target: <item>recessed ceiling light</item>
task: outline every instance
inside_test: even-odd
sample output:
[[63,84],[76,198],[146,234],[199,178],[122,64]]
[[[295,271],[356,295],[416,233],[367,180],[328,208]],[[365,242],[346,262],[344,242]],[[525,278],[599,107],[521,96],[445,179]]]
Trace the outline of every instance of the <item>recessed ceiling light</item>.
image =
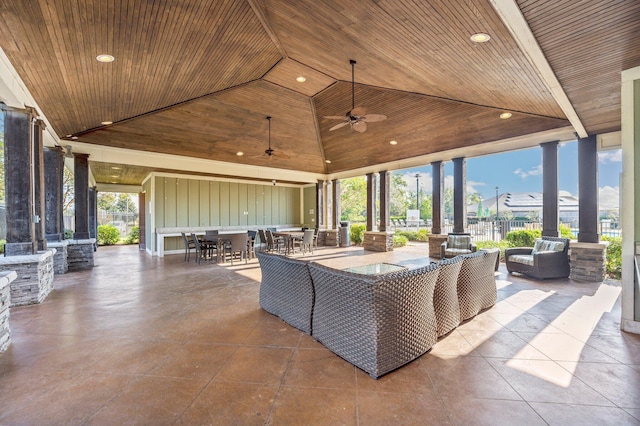
[[111,121],[102,121],[101,124],[104,125],[109,125],[114,123]]
[[237,152],[236,155],[239,156],[243,156],[244,154],[244,153],[240,151],[241,152]]
[[296,81],[300,83],[304,83],[306,80],[307,79],[303,76],[298,76],[296,79]]
[[331,162],[331,160],[325,160],[325,163],[330,164]]
[[393,140],[392,139],[389,143],[392,145],[397,145],[398,143],[397,141]]
[[120,170],[121,168],[120,167],[112,166],[111,168],[114,170]]
[[501,116],[498,116],[502,119],[507,119],[512,117],[512,113],[508,112],[505,112],[499,115]]
[[101,54],[97,56],[96,59],[97,60],[100,62],[107,63],[112,62],[116,59],[111,55],[107,54]]
[[72,136],[71,139],[76,140],[78,139],[78,136]]
[[480,43],[486,42],[490,40],[490,35],[485,33],[475,33],[477,34],[473,34],[470,38],[473,42]]
[[119,177],[116,175],[111,175],[110,177],[115,178]]

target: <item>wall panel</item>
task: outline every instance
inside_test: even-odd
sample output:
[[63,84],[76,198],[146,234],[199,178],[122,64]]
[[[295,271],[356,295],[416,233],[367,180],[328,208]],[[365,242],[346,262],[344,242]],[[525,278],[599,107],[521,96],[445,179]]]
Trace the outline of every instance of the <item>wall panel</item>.
[[220,194],[219,198],[220,214],[220,226],[230,226],[230,205],[231,201],[230,194],[230,182],[220,182]]
[[188,226],[192,227],[196,227],[200,226],[200,185],[201,181],[191,179],[187,181],[188,187],[188,196],[187,200],[188,214]]
[[210,183],[210,225],[214,227],[220,226],[220,182],[214,181]]
[[177,207],[177,179],[173,178],[164,178],[164,200],[165,218],[164,223],[160,226],[167,227],[174,227],[178,226],[177,215],[178,214]]
[[210,187],[211,181],[200,181],[199,190],[199,226],[210,226]]

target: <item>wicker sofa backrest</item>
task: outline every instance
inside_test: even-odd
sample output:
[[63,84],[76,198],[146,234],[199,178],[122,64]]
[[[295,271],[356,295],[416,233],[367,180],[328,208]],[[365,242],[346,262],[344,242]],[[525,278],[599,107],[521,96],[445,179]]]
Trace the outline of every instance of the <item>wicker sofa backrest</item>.
[[481,311],[495,304],[497,297],[497,292],[495,276],[495,254],[483,250],[475,253],[462,255],[463,263],[458,278],[457,285],[458,297],[460,308],[460,320],[464,321],[471,318]]
[[532,250],[532,254],[548,252],[564,252],[565,246],[568,244],[563,241],[558,241],[552,240],[548,238],[541,238],[536,240],[534,246]]
[[437,323],[437,331],[438,337],[445,335],[458,326],[460,322],[460,312],[457,291],[457,284],[458,276],[464,260],[462,256],[457,256],[452,258],[443,260],[438,263],[439,267],[439,272],[434,293],[434,307]]
[[260,306],[266,311],[279,317],[289,324],[308,334],[312,334],[312,316],[315,294],[307,261],[296,259],[292,259],[282,255],[262,252],[257,252],[262,274],[262,280],[260,288]]
[[409,362],[428,351],[437,341],[437,328],[433,304],[433,296],[438,273],[438,265],[434,264],[426,267],[378,275],[365,275],[338,270],[312,262],[309,266],[316,293],[313,317],[313,336],[330,350],[376,378]]

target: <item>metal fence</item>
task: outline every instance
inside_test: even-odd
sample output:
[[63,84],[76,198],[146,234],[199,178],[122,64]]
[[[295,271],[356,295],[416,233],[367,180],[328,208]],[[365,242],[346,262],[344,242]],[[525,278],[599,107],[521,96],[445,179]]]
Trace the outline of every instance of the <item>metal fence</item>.
[[[521,220],[501,220],[497,221],[480,221],[468,223],[466,228],[466,232],[470,233],[475,241],[499,241],[505,238],[506,234],[511,231],[524,230],[542,230],[542,223],[537,221]],[[601,236],[620,237],[621,233],[620,223],[616,221],[606,220],[599,221],[599,232]],[[419,224],[415,223],[409,224],[398,222],[392,222],[392,227],[396,230],[413,230],[426,229],[430,231],[430,224],[421,223]],[[442,231],[443,234],[453,233],[453,224],[449,221],[445,221]],[[568,226],[576,237],[578,233],[578,229],[575,223],[562,224]]]

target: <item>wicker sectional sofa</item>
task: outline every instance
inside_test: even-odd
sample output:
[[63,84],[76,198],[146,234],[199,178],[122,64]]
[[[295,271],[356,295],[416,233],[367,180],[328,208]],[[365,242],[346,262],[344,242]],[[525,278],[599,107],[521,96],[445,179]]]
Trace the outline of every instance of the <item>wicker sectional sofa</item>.
[[[439,337],[450,332],[462,321],[495,303],[497,291],[493,271],[497,252],[482,251],[414,269],[408,269],[377,275],[368,275],[339,270],[312,262],[269,253],[257,252],[262,272],[262,281],[260,289],[260,307],[313,337],[337,355],[376,378],[394,370],[419,357],[431,349]],[[482,271],[477,273],[468,273],[474,267]]]

